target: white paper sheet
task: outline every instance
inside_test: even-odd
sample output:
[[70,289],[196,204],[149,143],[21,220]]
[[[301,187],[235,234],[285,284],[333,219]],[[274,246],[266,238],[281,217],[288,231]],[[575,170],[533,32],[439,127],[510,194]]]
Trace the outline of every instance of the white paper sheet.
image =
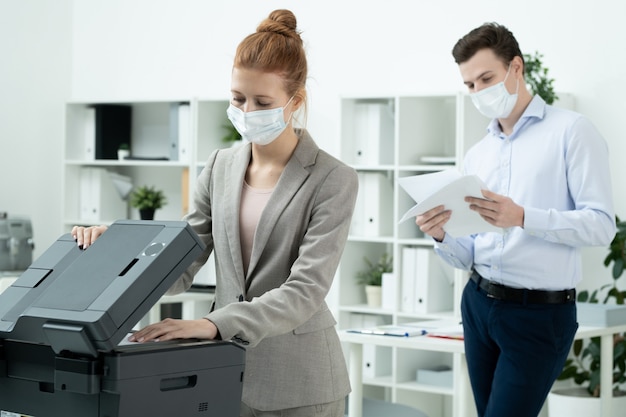
[[132,342],[127,339],[132,335],[132,332],[129,333],[127,333],[125,337],[118,343],[118,346],[132,345],[141,344],[138,342]]
[[463,200],[467,196],[483,198],[481,189],[488,189],[477,175],[461,175],[457,169],[449,169],[429,174],[425,174],[407,177],[399,178],[399,185],[418,203],[405,213],[400,221],[401,222],[425,212],[439,205],[443,205],[447,210],[451,210],[451,217],[445,225],[444,230],[453,237],[457,237],[484,232],[497,232],[502,233],[502,229],[488,223],[476,212],[470,209],[468,203]]

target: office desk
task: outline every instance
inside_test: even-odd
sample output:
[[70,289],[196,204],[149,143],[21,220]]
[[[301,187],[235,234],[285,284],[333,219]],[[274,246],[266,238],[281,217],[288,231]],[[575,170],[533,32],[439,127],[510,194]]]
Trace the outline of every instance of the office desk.
[[453,357],[453,363],[454,375],[453,380],[452,415],[456,417],[469,417],[474,408],[469,383],[464,355],[464,341],[423,336],[411,337],[400,337],[369,335],[339,331],[341,341],[349,344],[349,371],[352,389],[348,399],[349,417],[362,417],[362,378],[363,344],[369,344],[406,349],[451,353]]
[[[454,373],[453,382],[452,415],[456,417],[468,417],[476,414],[467,373],[467,368],[464,355],[464,346],[463,341],[422,336],[412,337],[399,337],[357,334],[344,331],[339,332],[340,340],[349,345],[349,372],[352,385],[352,391],[349,397],[349,417],[362,417],[362,377],[363,345],[368,344],[390,347],[428,351],[445,352],[453,354],[453,365]],[[600,417],[611,417],[612,378],[613,360],[613,334],[617,333],[626,332],[626,324],[608,327],[595,327],[581,326],[576,334],[575,339],[584,339],[594,337],[601,337],[602,342],[601,363],[601,396],[602,412]]]

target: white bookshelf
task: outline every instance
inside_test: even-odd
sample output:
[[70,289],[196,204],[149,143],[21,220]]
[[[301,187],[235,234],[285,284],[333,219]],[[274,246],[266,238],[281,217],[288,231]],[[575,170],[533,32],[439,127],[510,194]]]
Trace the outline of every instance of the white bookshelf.
[[[360,180],[359,195],[351,230],[337,276],[338,326],[341,331],[362,323],[363,317],[386,324],[400,324],[413,321],[448,319],[452,322],[460,320],[460,295],[467,274],[443,265],[434,253],[432,240],[424,236],[411,219],[398,225],[402,215],[416,203],[399,187],[397,178],[433,172],[453,167],[460,167],[465,151],[484,136],[489,120],[479,114],[466,94],[456,95],[357,97],[341,98],[341,158],[357,170]],[[436,365],[446,365],[452,368],[456,378],[458,367],[452,353],[443,351],[424,351],[393,346],[363,347],[363,363],[374,360],[383,360],[388,366],[379,367],[387,372],[373,375],[364,370],[363,393],[367,395],[390,401],[404,403],[426,411],[433,417],[450,417],[452,413],[452,397],[456,395],[454,385],[447,387],[418,383],[416,379],[416,371]],[[396,308],[386,309],[369,307],[366,303],[364,288],[356,283],[356,273],[365,266],[363,256],[374,262],[385,252],[392,255],[396,282]],[[426,280],[438,287],[430,304],[440,308],[409,307],[402,304],[407,285],[403,285],[403,255],[408,250],[433,254],[429,258],[429,276],[414,276],[415,282]],[[369,219],[373,219],[374,226],[367,228]]]
[[[65,132],[63,170],[63,230],[69,231],[73,225],[109,224],[118,219],[105,216],[86,219],[81,214],[81,170],[85,167],[101,168],[130,178],[133,187],[148,185],[163,190],[167,199],[167,205],[156,211],[155,220],[179,220],[192,206],[192,195],[196,179],[207,158],[214,149],[230,146],[221,140],[225,133],[223,127],[228,121],[226,114],[228,99],[211,99],[185,98],[173,100],[107,102],[96,100],[67,102],[65,108]],[[91,107],[103,104],[120,104],[132,107],[131,133],[130,138],[131,156],[142,158],[129,160],[107,159],[97,159],[93,150],[94,139],[89,132],[93,129],[93,116],[89,115]],[[171,108],[181,103],[188,105],[188,135],[186,140],[173,143],[170,132],[172,121]],[[131,208],[125,200],[125,218],[139,219],[138,210]],[[180,153],[171,151],[173,146],[181,148]]]

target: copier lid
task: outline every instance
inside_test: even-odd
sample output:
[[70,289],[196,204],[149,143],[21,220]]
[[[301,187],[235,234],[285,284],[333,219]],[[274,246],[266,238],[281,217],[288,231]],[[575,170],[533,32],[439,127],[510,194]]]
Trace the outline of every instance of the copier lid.
[[63,235],[52,245],[8,288],[0,296],[0,339],[10,339],[50,345],[58,353],[64,351],[96,356],[98,350],[111,351],[203,251],[204,245],[188,224],[182,221],[146,221],[118,220],[86,250],[80,250],[70,234]]

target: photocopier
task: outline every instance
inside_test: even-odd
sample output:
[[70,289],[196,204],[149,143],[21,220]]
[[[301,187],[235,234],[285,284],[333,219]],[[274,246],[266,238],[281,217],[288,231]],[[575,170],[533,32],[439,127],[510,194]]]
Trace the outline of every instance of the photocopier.
[[5,417],[151,417],[192,416],[239,417],[246,349],[234,342],[190,339],[158,342],[130,343],[125,341],[132,329],[204,249],[204,245],[185,221],[146,221],[118,220],[86,250],[81,250],[69,233],[63,235],[35,260],[17,280],[0,295],[0,416]]

